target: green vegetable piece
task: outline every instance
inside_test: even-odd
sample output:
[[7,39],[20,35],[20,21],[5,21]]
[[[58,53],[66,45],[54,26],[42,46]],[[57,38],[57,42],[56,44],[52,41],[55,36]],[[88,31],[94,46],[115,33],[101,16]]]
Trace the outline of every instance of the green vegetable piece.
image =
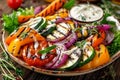
[[43,17],[43,21],[41,25],[37,28],[38,32],[42,32],[42,30],[46,28],[47,24],[47,20],[44,18]]
[[24,8],[18,8],[17,13],[19,15],[34,15],[34,8],[32,6],[29,8],[22,9]]
[[49,29],[45,31],[40,35],[45,36],[46,36],[53,32],[56,28],[55,25],[54,27],[50,27]]
[[[79,67],[83,66],[84,65],[91,61],[94,57],[95,56],[95,51],[94,48],[90,45],[87,44],[87,42],[84,45],[86,45],[87,44],[87,46],[83,49],[83,54],[82,54],[82,57],[79,63]],[[85,50],[85,49],[87,49]],[[87,51],[86,50],[87,50]],[[85,51],[86,51],[86,52]]]
[[80,61],[81,56],[82,58],[81,54],[81,50],[82,49],[78,48],[77,49],[73,51],[71,55],[70,54],[68,60],[65,65],[62,66],[58,69],[63,70],[71,70],[75,68],[75,66],[76,68]]
[[120,31],[116,31],[118,32],[114,33],[114,37],[115,35],[114,39],[111,44],[107,46],[108,50],[110,54],[111,57],[113,55],[120,50]]
[[45,54],[49,52],[53,49],[56,48],[56,45],[54,45],[49,47],[48,47],[43,50],[41,50],[37,53],[44,54]]
[[12,11],[14,12],[8,15],[5,15],[5,13],[2,17],[3,23],[3,26],[4,30],[8,32],[9,34],[19,27],[19,25],[16,11]]
[[80,48],[82,48],[86,42],[87,41],[83,40],[80,42],[76,42],[75,45]]
[[[91,61],[94,57],[95,55],[95,51],[93,50],[90,57],[86,60],[84,61],[80,61],[79,66],[80,67],[86,64]],[[83,54],[83,56],[84,56],[84,55]]]
[[69,10],[70,9],[74,6],[75,2],[75,0],[69,0],[66,4],[65,3],[63,7]]
[[19,68],[15,68],[17,69],[15,70],[17,75],[23,76],[24,72]]
[[34,28],[36,29],[43,23],[43,19],[42,17],[40,21]]

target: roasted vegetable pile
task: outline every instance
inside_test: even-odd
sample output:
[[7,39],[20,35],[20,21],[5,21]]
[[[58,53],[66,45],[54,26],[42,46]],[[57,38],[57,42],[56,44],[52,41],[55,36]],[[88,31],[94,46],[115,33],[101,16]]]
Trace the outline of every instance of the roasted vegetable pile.
[[[23,16],[24,15],[18,17],[19,26],[14,30],[10,30],[10,34],[9,35],[5,40],[6,45],[9,53],[24,61],[31,66],[35,66],[35,67],[48,69],[57,70],[76,70],[81,69],[79,70],[95,68],[105,64],[109,62],[110,60],[111,55],[109,52],[111,51],[109,46],[111,45],[114,46],[113,41],[115,44],[116,34],[115,30],[119,32],[116,26],[114,26],[108,23],[116,23],[113,21],[107,20],[107,17],[111,18],[111,15],[107,16],[106,15],[107,13],[104,14],[102,19],[99,21],[94,21],[90,23],[81,23],[80,21],[73,19],[70,15],[70,11],[69,11],[72,6],[68,9],[69,4],[73,3],[72,2],[73,0],[69,0],[72,1],[65,4],[66,0],[56,0],[46,8],[35,13],[35,15],[31,14],[27,15],[27,14]],[[64,4],[64,8],[60,8],[63,6]],[[113,30],[113,27],[117,29]]]

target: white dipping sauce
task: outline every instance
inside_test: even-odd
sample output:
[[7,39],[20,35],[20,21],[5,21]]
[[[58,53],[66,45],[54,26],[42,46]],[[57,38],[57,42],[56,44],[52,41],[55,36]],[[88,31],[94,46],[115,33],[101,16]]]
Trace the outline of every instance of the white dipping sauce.
[[74,7],[70,10],[70,16],[75,19],[79,21],[86,22],[91,22],[101,19],[103,15],[103,11],[100,7],[90,4],[80,4]]

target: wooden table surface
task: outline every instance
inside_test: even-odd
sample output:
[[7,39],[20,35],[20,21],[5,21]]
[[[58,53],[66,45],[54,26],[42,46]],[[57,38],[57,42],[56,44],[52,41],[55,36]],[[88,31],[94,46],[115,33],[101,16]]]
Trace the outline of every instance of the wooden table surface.
[[[120,80],[120,58],[115,61],[115,62],[104,68],[92,73],[80,76],[75,76],[71,77],[73,76],[68,77],[64,77],[52,76],[45,75],[38,73],[28,70],[22,67],[22,69],[24,69],[24,74],[23,79],[26,80]],[[33,7],[37,6],[41,4],[47,4],[42,0],[25,0],[25,2],[21,5],[24,7],[28,7],[33,6]],[[12,12],[12,9],[9,8],[6,3],[6,0],[0,0],[0,19],[3,13],[6,13],[7,14]],[[2,31],[2,21],[0,21],[0,28]],[[0,33],[0,41],[1,39],[1,31]],[[0,75],[0,80],[2,80],[2,78]],[[2,52],[1,50],[0,48],[0,52]],[[20,66],[19,64],[18,66]]]

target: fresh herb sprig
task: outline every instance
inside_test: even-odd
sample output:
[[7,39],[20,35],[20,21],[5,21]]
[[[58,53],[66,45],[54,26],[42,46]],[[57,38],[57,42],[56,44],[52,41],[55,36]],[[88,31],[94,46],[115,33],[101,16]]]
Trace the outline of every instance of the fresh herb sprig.
[[18,21],[18,16],[21,15],[34,15],[34,11],[33,7],[29,7],[31,8],[24,8],[26,9],[20,8],[19,7],[17,11],[14,11],[10,14],[3,14],[2,18],[3,22],[3,29],[9,33],[10,34],[11,33],[19,27],[20,23]]
[[120,13],[117,12],[120,11],[120,6],[114,4],[109,0],[102,0],[103,5],[102,3],[101,6],[104,10],[105,11],[106,11],[113,15],[118,19],[120,19],[120,15],[119,17]]
[[82,48],[86,42],[86,40],[82,40],[81,42],[76,42],[75,45],[80,48]]
[[[3,80],[17,80],[15,79],[19,78],[19,80],[23,80],[21,76],[23,75],[23,71],[20,69],[15,67],[13,63],[5,50],[2,45],[2,43],[0,43],[0,46],[3,51],[2,56],[3,54],[4,58],[0,58],[0,67],[1,73],[3,77]],[[13,74],[13,70],[14,72],[17,74]]]
[[2,18],[3,22],[3,29],[9,33],[9,34],[14,31],[14,30],[18,28],[19,25],[17,16],[17,12],[15,11],[14,10],[11,14],[7,15],[8,14],[3,14]]
[[116,26],[115,22],[111,21],[107,21],[107,17],[112,16],[114,16],[118,19],[120,19],[120,16],[119,18],[117,12],[116,14],[116,9],[119,9],[115,7],[117,6],[113,6],[112,2],[111,2],[108,0],[102,0],[102,3],[104,3],[100,5],[104,11],[104,15],[103,19],[99,22],[97,23],[100,24],[107,24],[111,25],[111,30],[114,34],[114,39],[111,44],[107,46],[108,49],[111,56],[113,55],[120,50],[120,31],[118,30],[116,30],[115,26]]
[[118,31],[113,35],[115,36],[113,42],[109,45],[107,47],[111,56],[113,55],[120,50],[120,31]]

